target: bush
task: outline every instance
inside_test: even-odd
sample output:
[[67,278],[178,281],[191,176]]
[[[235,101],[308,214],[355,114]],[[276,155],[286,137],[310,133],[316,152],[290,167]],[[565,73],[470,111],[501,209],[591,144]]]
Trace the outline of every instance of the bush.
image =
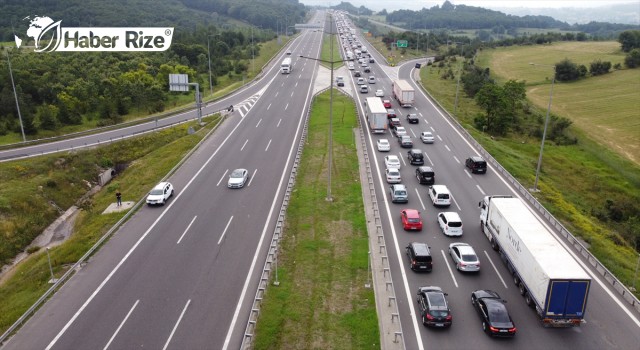
[[590,73],[592,76],[596,76],[608,73],[612,66],[611,62],[606,61],[604,62],[600,60],[595,60],[597,61],[593,61],[590,65]]
[[640,66],[640,49],[633,49],[625,58],[624,63],[626,67],[631,68],[635,68],[639,66]]

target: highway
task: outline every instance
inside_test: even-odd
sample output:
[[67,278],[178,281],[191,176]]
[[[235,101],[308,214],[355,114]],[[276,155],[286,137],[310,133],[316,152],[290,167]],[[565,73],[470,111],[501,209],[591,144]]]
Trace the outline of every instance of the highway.
[[[294,63],[292,74],[279,74],[280,56],[265,71],[265,76],[251,87],[220,103],[239,105],[245,100],[252,101],[243,108],[238,108],[169,180],[177,191],[164,207],[144,207],[135,214],[5,345],[3,349],[236,349],[240,347],[250,308],[275,222],[311,98],[312,79],[317,70],[317,61],[301,59],[298,55],[319,57],[322,35],[321,31],[306,30],[289,45]],[[228,174],[235,168],[247,168],[250,174],[249,182],[243,189],[227,189]],[[324,14],[318,12],[312,21],[323,21]],[[208,107],[213,110],[223,108],[215,104]]]
[[[386,99],[392,100],[395,111],[414,142],[414,146],[427,154],[425,165],[434,167],[436,184],[445,184],[453,194],[453,202],[450,208],[437,208],[433,206],[427,193],[428,186],[419,184],[415,176],[416,166],[409,165],[407,158],[408,149],[400,148],[392,134],[366,134],[368,148],[372,160],[387,250],[407,349],[639,349],[640,339],[640,315],[623,301],[607,282],[584,261],[579,260],[593,279],[586,312],[586,324],[578,328],[552,329],[542,327],[534,310],[526,305],[498,253],[492,250],[488,241],[480,229],[478,203],[484,195],[503,194],[518,195],[511,185],[490,166],[486,175],[470,174],[463,164],[468,156],[479,154],[411,79],[416,61],[405,63],[396,69],[381,66],[382,58],[379,53],[373,52],[376,63],[371,66],[378,83],[370,85],[370,93],[355,95],[360,110],[362,126],[367,125],[362,108],[365,97],[373,96],[376,89],[384,89]],[[483,333],[480,320],[470,303],[471,292],[478,289],[490,289],[499,293],[507,302],[507,307],[517,327],[517,335],[512,339],[492,339]],[[416,294],[418,286],[439,286],[446,292],[453,317],[453,326],[449,329],[425,329],[418,317]],[[398,155],[402,162],[402,183],[406,185],[409,193],[409,204],[391,204],[384,172],[384,157],[388,154]],[[481,270],[480,274],[464,274],[456,270],[448,253],[448,244],[459,241],[471,244],[480,258]],[[421,273],[411,271],[404,249],[412,241],[429,243],[433,258],[433,273]],[[391,97],[391,80],[398,77],[409,80],[416,90],[416,104],[411,108],[402,108]],[[441,234],[436,217],[440,211],[457,211],[465,224],[463,237],[452,238]],[[419,209],[424,223],[423,232],[404,232],[400,220],[400,210],[406,208]],[[418,137],[422,131],[432,131],[436,137],[435,144],[423,144]],[[391,144],[391,152],[377,152],[376,139],[387,138]],[[417,113],[420,118],[419,124],[408,124],[404,117],[409,113]],[[362,43],[371,48],[361,37]],[[363,70],[356,64],[355,70]],[[582,258],[573,252],[577,260]]]

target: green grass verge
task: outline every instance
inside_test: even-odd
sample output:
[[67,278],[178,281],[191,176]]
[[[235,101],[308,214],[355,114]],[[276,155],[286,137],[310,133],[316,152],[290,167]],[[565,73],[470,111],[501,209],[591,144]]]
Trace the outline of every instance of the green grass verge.
[[279,253],[278,270],[280,285],[269,287],[263,300],[254,340],[255,349],[378,349],[381,345],[373,290],[364,287],[368,277],[368,241],[353,128],[357,127],[357,118],[353,101],[339,93],[334,93],[334,108],[336,112],[333,119],[332,188],[333,202],[326,202],[327,178],[329,95],[328,91],[316,97],[313,104],[307,140],[301,160],[295,186],[287,212],[287,220]]
[[[185,124],[96,149],[48,156],[0,164],[0,180],[5,186],[0,186],[0,198],[4,199],[0,213],[2,217],[0,232],[3,244],[14,236],[21,235],[19,251],[58,215],[47,202],[52,201],[65,208],[73,204],[86,190],[83,186],[83,179],[94,179],[96,175],[96,165],[106,163],[128,163],[129,167],[83,205],[84,210],[80,212],[75,224],[75,231],[72,237],[61,245],[50,250],[54,273],[58,278],[74,263],[106,232],[126,213],[101,214],[115,199],[115,190],[119,189],[123,194],[123,200],[139,200],[190,150],[194,147],[217,122],[218,117],[207,119],[204,128],[191,135],[187,134],[187,127],[199,128],[195,122]],[[50,277],[46,254],[41,250],[35,252],[12,271],[0,286],[0,333],[2,333],[28,309],[50,286],[47,281]]]
[[[321,54],[321,59],[325,61],[325,62],[320,62],[320,64],[329,69],[331,68],[331,64],[326,62],[335,62],[333,66],[334,70],[339,68],[344,65],[344,63],[340,54],[340,50],[341,46],[337,35],[331,35],[323,34],[323,42]],[[333,38],[333,56],[331,56],[331,38]]]
[[[551,143],[545,145],[542,170],[538,187],[543,190],[535,197],[576,236],[588,243],[590,251],[627,286],[632,286],[637,258],[633,248],[623,241],[617,229],[625,228],[614,223],[603,223],[593,216],[593,212],[602,211],[608,199],[620,204],[640,202],[640,167],[601,144],[599,139],[595,141],[576,124],[569,131],[579,137],[579,144],[571,146],[557,146]],[[456,116],[458,120],[484,148],[506,168],[525,187],[533,187],[541,139],[519,135],[492,138],[473,127],[473,118],[483,112],[472,99],[467,98],[461,88]],[[420,71],[423,86],[447,110],[453,114],[456,85],[456,81],[452,79],[444,80],[440,78],[449,67],[428,66]],[[526,46],[520,51],[512,47],[509,51],[513,61],[529,61],[531,47]],[[476,62],[484,68],[494,53],[484,50]],[[527,78],[517,74],[495,77],[500,81]],[[532,75],[546,73],[526,63]],[[555,61],[546,54],[538,54],[551,63]],[[537,113],[544,115],[546,108],[545,103]],[[538,76],[525,80],[538,81],[545,79]],[[578,90],[583,89],[580,85],[566,84]],[[617,115],[617,109],[612,109],[609,113]],[[458,68],[454,65],[450,68],[455,72]],[[640,286],[640,279],[636,279],[636,286]],[[557,89],[553,96],[556,102]],[[495,74],[501,69],[491,70]],[[566,116],[558,111],[557,115]],[[546,98],[548,103],[548,88]]]

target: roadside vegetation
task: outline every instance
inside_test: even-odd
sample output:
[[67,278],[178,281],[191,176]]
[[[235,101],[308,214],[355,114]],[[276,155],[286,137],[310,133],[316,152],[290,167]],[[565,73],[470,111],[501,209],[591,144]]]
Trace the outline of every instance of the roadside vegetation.
[[[202,119],[207,123],[201,129],[195,121],[94,149],[64,153],[4,163],[0,163],[0,209],[1,213],[0,228],[3,238],[0,242],[1,263],[7,263],[60,214],[53,207],[67,208],[76,202],[83,210],[78,214],[73,235],[64,244],[50,249],[51,260],[54,274],[58,277],[65,273],[86,251],[127,212],[122,212],[103,215],[102,213],[115,199],[116,189],[123,193],[123,201],[138,201],[190,150],[199,142],[208,131],[218,123],[219,116]],[[4,278],[0,286],[0,332],[1,334],[28,309],[50,286],[47,281],[51,278],[45,251],[37,247],[29,251],[31,255]],[[100,168],[116,165],[127,165],[126,170],[119,174],[104,188],[92,197],[79,201],[80,197],[88,191],[86,181],[95,179]],[[189,135],[186,130],[193,127],[197,132]]]
[[353,129],[358,127],[355,107],[352,100],[338,92],[334,93],[332,194],[333,202],[326,201],[328,150],[327,134],[329,111],[329,90],[316,97],[312,106],[307,140],[303,153],[292,197],[287,212],[287,220],[278,258],[279,286],[269,286],[263,300],[254,340],[254,349],[368,349],[381,347],[373,289],[364,287],[368,277],[368,241],[359,173],[359,165],[354,140]]
[[[538,188],[542,191],[534,196],[575,235],[584,241],[591,252],[627,286],[632,286],[640,245],[640,171],[635,150],[640,146],[640,131],[632,121],[637,114],[640,70],[624,69],[570,83],[555,82],[550,125],[564,118],[570,122],[559,139],[547,138]],[[528,111],[529,117],[521,117],[519,125],[503,133],[486,133],[479,126],[478,119],[488,112],[477,104],[477,99],[467,97],[461,82],[456,118],[502,165],[526,187],[533,187],[540,144],[540,138],[549,98],[554,65],[567,57],[582,64],[598,59],[622,62],[625,54],[617,50],[619,44],[608,42],[568,42],[542,46],[526,46],[482,50],[476,57],[475,64],[483,69],[487,68],[498,85],[511,81],[524,82],[527,99],[518,107]],[[457,75],[463,64],[463,59],[459,57],[421,69],[422,86],[452,115],[454,110]],[[550,67],[529,65],[533,57],[537,58],[534,63]],[[640,279],[636,279],[635,285],[640,287]],[[564,142],[568,139],[576,142]]]
[[[342,61],[342,56],[340,55],[341,49],[339,38],[337,35],[331,35],[323,34],[323,42],[321,54],[321,59],[326,62],[320,62],[320,64],[329,69],[331,68],[331,64],[327,62],[334,62],[333,68],[336,70],[345,64]],[[331,40],[333,40],[333,56],[331,56]]]

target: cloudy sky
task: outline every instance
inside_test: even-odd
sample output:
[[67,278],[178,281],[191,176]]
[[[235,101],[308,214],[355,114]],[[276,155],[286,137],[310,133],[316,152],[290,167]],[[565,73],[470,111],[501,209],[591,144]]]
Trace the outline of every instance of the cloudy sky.
[[[640,0],[449,0],[454,4],[462,4],[486,8],[522,7],[525,8],[558,8],[575,7],[580,8],[604,6],[616,3],[633,3],[638,4],[638,12],[640,12]],[[422,8],[430,8],[437,5],[441,5],[445,1],[421,0],[350,0],[351,5],[358,7],[363,5],[368,8],[375,11],[379,11],[383,9],[392,10],[403,9],[418,10]],[[338,5],[342,0],[299,0],[301,3],[312,6],[317,5]]]

